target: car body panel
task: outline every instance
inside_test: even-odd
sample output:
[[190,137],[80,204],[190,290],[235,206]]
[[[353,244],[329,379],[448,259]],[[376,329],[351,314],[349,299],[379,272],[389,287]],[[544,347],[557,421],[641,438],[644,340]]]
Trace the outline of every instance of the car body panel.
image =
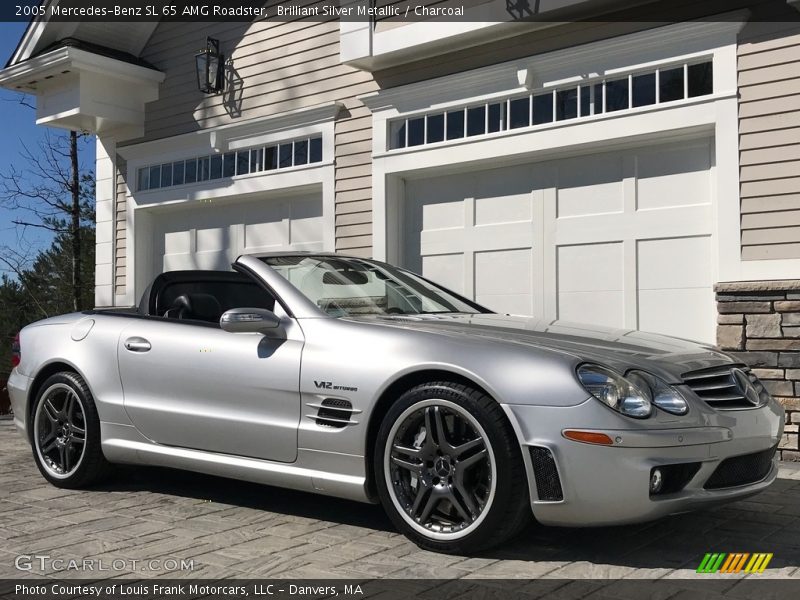
[[[133,425],[150,440],[165,445],[292,463],[297,457],[297,428],[300,415],[298,380],[303,342],[302,332],[296,322],[286,318],[284,339],[274,339],[254,333],[233,335],[216,327],[177,321],[167,322],[150,319],[135,319],[122,330],[116,350],[125,400],[125,409]],[[126,346],[127,340],[144,339],[151,348],[145,351],[130,350]]]
[[[682,382],[682,373],[738,362],[708,345],[651,334],[492,314],[407,315],[331,317],[257,257],[238,258],[233,267],[250,276],[277,297],[276,311],[282,322],[278,338],[249,333],[229,333],[215,327],[193,325],[127,312],[92,311],[53,318],[28,326],[21,331],[22,363],[13,371],[8,384],[18,427],[27,434],[27,415],[42,377],[55,368],[73,369],[88,383],[100,415],[103,452],[113,462],[170,466],[365,501],[375,501],[370,492],[369,437],[407,381],[454,377],[480,388],[501,405],[515,431],[526,467],[533,514],[542,522],[563,525],[596,525],[639,521],[753,494],[766,487],[775,475],[774,470],[762,481],[737,488],[708,491],[701,485],[723,459],[775,447],[783,433],[783,409],[772,399],[763,407],[744,410],[716,410],[697,398]],[[590,396],[575,376],[577,367],[585,362],[600,363],[623,374],[631,368],[645,369],[668,381],[690,401],[690,411],[681,417],[658,410],[648,419],[628,419]],[[648,477],[652,466],[671,462],[702,462],[701,469],[682,493],[658,500],[648,497]],[[546,446],[554,456],[565,494],[562,502],[540,501],[528,452],[531,446]],[[343,427],[331,427],[318,420],[319,406],[328,399],[351,402],[352,416]],[[606,448],[565,439],[562,431],[572,428],[609,433],[616,441]],[[149,353],[130,352],[125,345],[128,338],[142,338],[152,345]]]

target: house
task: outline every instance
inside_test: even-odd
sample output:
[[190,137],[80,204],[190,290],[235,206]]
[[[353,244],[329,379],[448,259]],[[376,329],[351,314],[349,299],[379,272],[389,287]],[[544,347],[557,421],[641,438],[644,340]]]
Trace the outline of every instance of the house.
[[[0,86],[36,95],[38,124],[97,133],[97,306],[133,306],[155,273],[182,268],[225,269],[238,254],[287,249],[337,251],[402,264],[500,311],[652,331],[717,343],[751,365],[790,412],[783,457],[799,459],[800,383],[800,17],[796,0],[693,2],[678,19],[674,3],[559,0],[533,4],[480,0],[466,3],[466,18],[336,20],[292,15],[280,20],[197,22],[132,20],[119,22],[34,20],[0,77]],[[224,56],[224,90],[208,94],[198,90],[195,56],[209,36]],[[343,4],[367,10],[373,3],[357,0]]]

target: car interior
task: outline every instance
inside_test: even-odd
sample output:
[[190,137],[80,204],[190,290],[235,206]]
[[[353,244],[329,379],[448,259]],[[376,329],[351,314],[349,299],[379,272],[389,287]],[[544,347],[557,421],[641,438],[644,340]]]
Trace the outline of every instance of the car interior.
[[140,304],[139,313],[176,320],[200,322],[218,325],[220,318],[225,311],[235,308],[251,307],[274,310],[275,300],[269,292],[245,276],[238,273],[219,271],[175,271],[159,275],[144,295]]

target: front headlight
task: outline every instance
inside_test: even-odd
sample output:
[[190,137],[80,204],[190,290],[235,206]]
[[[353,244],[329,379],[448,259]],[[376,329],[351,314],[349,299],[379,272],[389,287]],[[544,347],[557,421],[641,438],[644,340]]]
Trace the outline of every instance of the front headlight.
[[578,368],[577,373],[580,382],[588,392],[611,408],[627,416],[638,418],[648,418],[652,412],[652,406],[645,393],[641,390],[630,380],[604,367],[597,365],[583,365]]
[[677,390],[661,379],[650,373],[638,370],[633,370],[626,373],[626,378],[647,394],[649,400],[659,408],[669,413],[677,415],[685,415],[689,409],[687,401],[683,398]]

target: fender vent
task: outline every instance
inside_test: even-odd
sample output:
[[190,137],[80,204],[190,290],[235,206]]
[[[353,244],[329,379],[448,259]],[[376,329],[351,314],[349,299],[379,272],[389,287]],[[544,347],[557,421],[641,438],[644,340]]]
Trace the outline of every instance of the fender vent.
[[357,424],[357,421],[352,420],[352,415],[361,412],[353,409],[351,402],[347,400],[334,398],[328,398],[319,403],[310,403],[306,405],[311,408],[318,409],[315,415],[310,414],[306,416],[314,420],[318,426],[337,428],[343,428],[349,425]]
[[530,450],[538,497],[541,501],[563,501],[563,493],[558,472],[554,458],[550,450],[544,447],[532,446]]

